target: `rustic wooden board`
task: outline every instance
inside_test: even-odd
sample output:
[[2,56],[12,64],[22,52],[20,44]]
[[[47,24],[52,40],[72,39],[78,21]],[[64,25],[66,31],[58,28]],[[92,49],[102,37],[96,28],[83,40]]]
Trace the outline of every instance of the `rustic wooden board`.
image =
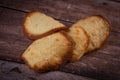
[[77,1],[69,0],[55,0],[57,1],[51,0],[28,0],[30,1],[26,0],[1,0],[0,2],[0,6],[2,7],[6,7],[14,9],[19,11],[28,12],[35,10],[39,10],[55,18],[60,19],[65,21],[74,22],[79,19],[87,16],[94,15],[101,15],[108,19],[110,22],[113,28],[111,29],[114,31],[120,32],[120,26],[119,28],[120,22],[119,24],[120,18],[119,19],[120,13],[120,5],[119,1],[118,3],[112,0],[111,1],[107,0],[99,0],[101,1],[95,0],[75,0]]
[[[68,74],[67,76],[66,73],[58,72],[61,71],[62,71],[93,78],[99,79],[110,80],[119,80],[120,78],[120,25],[119,27],[120,23],[119,24],[120,18],[119,19],[120,13],[120,8],[119,2],[104,0],[106,1],[101,0],[101,1],[94,0],[93,4],[92,2],[91,4],[91,0],[83,0],[79,1],[77,0],[74,2],[71,0],[55,0],[57,1],[49,0],[40,0],[35,1],[31,0],[27,1],[28,0],[0,0],[0,59],[5,60],[13,61],[16,62],[23,63],[20,58],[21,53],[27,48],[32,41],[31,41],[27,39],[23,36],[21,26],[22,28],[23,21],[25,16],[27,12],[29,12],[33,10],[38,10],[43,12],[51,16],[60,21],[68,26],[69,26],[77,20],[77,19],[82,18],[86,16],[97,14],[103,15],[105,17],[109,20],[112,26],[112,31],[108,40],[105,44],[105,46],[98,50],[85,55],[80,61],[74,63],[70,63],[65,65],[61,68],[59,70],[57,73],[51,72],[49,73],[51,74],[46,73],[48,76],[56,74],[59,76],[59,75],[66,75],[66,76],[65,79],[69,79]],[[26,65],[22,64],[1,61],[0,63],[4,63],[9,64],[6,67],[9,65],[13,64],[16,66],[21,66],[21,65],[25,66]],[[10,74],[8,78],[5,78],[5,74],[0,73],[2,75],[3,75],[6,80],[11,76],[16,76],[18,75],[11,75]],[[19,79],[21,75],[26,75],[28,74],[23,72],[23,74],[18,76]],[[11,68],[4,68],[5,66],[3,67],[6,71],[7,70]],[[46,79],[46,76],[42,75],[45,77],[41,79]],[[77,80],[77,79],[81,79],[81,77],[79,78],[74,78]],[[32,75],[35,76],[36,72]],[[35,72],[30,70],[29,70],[31,72]],[[22,66],[21,69],[24,69]],[[59,79],[61,78],[55,77]],[[26,69],[28,69],[28,68],[24,68]],[[25,79],[27,79],[26,76]],[[85,80],[87,79],[82,79]]]
[[93,79],[85,77],[72,74],[68,73],[61,72],[59,71],[53,71],[46,73],[41,74],[30,70],[28,67],[23,64],[19,64],[17,63],[4,61],[0,60],[0,80],[96,80],[94,79]]
[[[91,53],[83,57],[80,62],[65,65],[64,67],[59,70],[63,71],[73,73],[80,75],[91,77],[93,78],[104,79],[111,78],[109,79],[117,78],[115,79],[119,78],[120,72],[120,53],[119,55],[120,49],[120,37],[119,33],[113,32],[112,32],[109,38],[107,43],[106,43],[104,47],[97,51]],[[32,41],[29,40],[24,37],[22,33],[22,25],[24,18],[24,17],[26,14],[27,13],[19,12],[17,11],[4,8],[0,8],[1,13],[0,18],[3,21],[0,21],[0,30],[1,28],[0,35],[0,55],[0,59],[8,60],[13,61],[24,63],[20,60],[20,56],[21,54],[27,47]],[[109,68],[105,67],[107,66],[111,68]],[[114,67],[118,66],[117,67],[117,68]],[[5,14],[8,13],[10,14]],[[15,16],[10,16],[13,15]],[[4,18],[5,17],[7,18]],[[8,23],[5,23],[6,22]],[[93,67],[94,66],[96,67]]]
[[[0,55],[2,59],[4,59],[16,61],[20,61],[20,57],[21,53],[25,50],[32,41],[31,41],[27,39],[25,39],[27,38],[23,36],[22,29],[24,18],[26,14],[27,13],[19,12],[17,11],[4,8],[1,8],[0,6],[0,14],[1,12],[0,17],[1,21],[0,22],[0,30],[1,28],[0,33]],[[61,22],[65,24],[69,25],[72,23],[64,22],[60,20]],[[10,14],[5,14],[8,13]]]
[[[1,53],[0,54],[2,57],[0,58],[4,58],[3,56],[5,55],[9,57],[9,58],[12,57],[11,59],[14,60],[14,58],[16,62],[16,60],[18,61],[20,60],[19,57],[22,52],[27,48],[32,41],[29,40],[24,37],[22,31],[22,26],[24,18],[26,14],[26,13],[16,11],[4,8],[0,8],[1,13],[0,18],[1,19],[0,24],[1,24],[0,29],[1,27],[0,35],[1,39],[0,37],[0,46],[1,44],[0,49]],[[120,47],[120,37],[119,33],[113,32],[112,32],[108,40],[103,49],[102,48],[98,51],[101,51],[106,54],[106,52],[112,54],[114,54],[114,51],[118,50],[117,51],[118,55],[120,50],[120,49],[119,45]],[[6,17],[6,18],[3,17],[7,16]],[[10,13],[8,14],[5,13]],[[10,15],[15,15],[13,16]],[[68,21],[67,23],[69,24]],[[5,23],[6,22],[8,23]],[[12,56],[9,56],[10,55]]]
[[118,80],[120,79],[120,63],[119,59],[114,58],[110,58],[112,57],[108,55],[104,55],[104,56],[99,52],[96,53],[96,52],[89,54],[83,57],[82,57],[81,61],[73,63],[68,64],[64,66],[59,70],[63,71],[68,72],[81,75],[90,77],[98,79],[107,80],[115,80],[113,79]]

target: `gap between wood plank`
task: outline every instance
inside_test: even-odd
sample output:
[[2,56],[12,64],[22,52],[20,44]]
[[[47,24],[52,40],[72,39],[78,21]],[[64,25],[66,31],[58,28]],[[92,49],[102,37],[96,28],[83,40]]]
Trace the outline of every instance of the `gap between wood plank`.
[[[0,6],[2,8],[13,10],[26,13],[29,13],[29,11],[20,10],[13,8],[2,6]],[[60,19],[53,17],[55,19],[59,21],[67,22],[73,24],[75,22],[69,21],[65,21],[67,20]],[[112,30],[111,32],[118,33],[120,33],[120,31],[116,31]]]
[[20,10],[20,12],[21,12],[21,11]]
[[[2,6],[0,6],[2,8],[10,9],[13,10],[26,13],[29,13],[29,11],[20,10],[13,8]],[[66,22],[70,23],[74,23],[75,22],[69,21],[68,21],[60,19],[53,17],[53,18],[57,20]]]
[[[94,80],[94,79],[83,76],[73,74],[60,71],[53,71],[40,74],[42,73],[38,73],[33,70],[29,69],[26,65],[22,64],[18,64],[18,63],[11,62],[0,60],[0,70],[1,68],[0,73],[0,79],[4,80],[3,77],[8,79],[4,79],[7,80],[9,79],[12,80],[17,78],[17,80],[24,80],[22,79],[28,80],[30,77],[30,80],[32,79],[33,80],[33,79],[36,80],[46,80],[48,77],[49,75],[49,79],[56,79],[61,80],[61,78],[60,78],[62,75],[62,78],[65,77],[64,80],[70,80],[68,79],[73,80],[73,79],[77,80],[75,79],[80,80],[78,79],[83,80]],[[54,78],[53,75],[56,75]]]

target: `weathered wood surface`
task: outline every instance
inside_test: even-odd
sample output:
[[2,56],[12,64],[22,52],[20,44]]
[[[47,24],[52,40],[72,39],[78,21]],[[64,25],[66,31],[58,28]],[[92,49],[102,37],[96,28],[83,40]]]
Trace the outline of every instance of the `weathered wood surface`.
[[55,0],[57,1],[51,0],[34,0],[36,1],[32,0],[21,0],[23,1],[19,0],[1,0],[0,2],[0,6],[5,7],[6,7],[18,10],[18,11],[29,12],[35,10],[39,10],[55,18],[60,19],[65,21],[74,22],[79,19],[87,16],[94,15],[101,15],[108,19],[110,22],[113,28],[112,30],[115,31],[120,32],[119,22],[120,20],[119,15],[120,17],[120,3],[115,1],[116,0],[99,0],[101,1],[95,0],[74,0],[76,1],[70,0]]
[[[54,0],[56,1],[50,0],[40,0],[35,1],[31,0],[0,0],[0,59],[5,60],[13,61],[16,62],[23,63],[20,58],[21,53],[27,48],[32,41],[31,41],[27,39],[23,36],[21,26],[22,28],[23,21],[25,16],[27,12],[29,12],[33,10],[38,10],[43,12],[51,16],[60,21],[68,26],[69,26],[77,20],[86,16],[93,15],[101,15],[107,18],[111,24],[112,26],[112,31],[108,40],[105,44],[105,46],[98,50],[85,55],[79,62],[71,63],[64,65],[62,68],[61,67],[57,73],[55,72],[50,72],[50,74],[46,73],[47,76],[57,74],[58,76],[66,74],[67,73],[58,72],[62,71],[93,78],[99,79],[110,80],[119,80],[120,78],[120,21],[120,8],[120,4],[119,2],[104,0],[99,1],[95,0],[91,2],[93,0],[80,0],[82,1],[77,0],[73,2],[73,0]],[[5,78],[5,74],[1,74],[1,71],[0,73],[4,78],[6,80],[10,80],[7,78]],[[16,63],[15,66],[19,66],[23,65],[26,66],[24,64],[20,64]],[[2,61],[5,63],[9,63],[7,64],[9,65],[13,64],[10,62],[6,62]],[[9,75],[9,77],[12,76],[20,76],[22,75]],[[81,78],[82,77],[78,78],[74,78],[77,80]],[[9,68],[5,68],[6,70],[11,68],[7,67]],[[66,78],[70,79],[67,75]],[[24,69],[22,66],[21,69]],[[25,73],[23,72],[22,76],[24,74]],[[28,69],[28,68],[24,68],[26,69]],[[35,76],[35,74],[32,75]],[[9,79],[12,80],[14,79]],[[82,79],[85,80],[87,79]]]
[[68,73],[66,73],[58,71],[53,71],[45,73],[40,74],[40,73],[35,72],[29,69],[26,65],[22,64],[14,63],[15,62],[0,61],[0,80],[96,80],[94,79],[89,78],[76,75]]

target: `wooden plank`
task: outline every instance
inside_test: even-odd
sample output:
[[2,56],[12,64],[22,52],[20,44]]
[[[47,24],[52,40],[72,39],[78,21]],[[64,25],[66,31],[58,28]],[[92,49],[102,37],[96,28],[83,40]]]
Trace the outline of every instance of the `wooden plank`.
[[119,19],[120,13],[120,5],[119,5],[120,3],[114,2],[116,1],[103,0],[97,1],[99,0],[75,0],[77,1],[69,0],[55,0],[57,1],[49,0],[39,0],[35,1],[31,0],[22,0],[22,3],[21,0],[1,0],[0,2],[0,6],[6,7],[22,11],[27,12],[33,11],[34,10],[38,10],[43,12],[55,18],[60,19],[65,21],[74,22],[77,20],[87,16],[94,15],[101,15],[108,19],[108,20],[111,24],[112,28],[112,31],[115,31],[120,32],[120,26],[119,28],[120,22],[119,24],[120,18]]
[[[0,58],[3,59],[11,60],[21,62],[20,57],[21,53],[25,50],[32,41],[29,40],[24,37],[22,31],[23,21],[26,14],[25,13],[12,10],[11,10],[4,8],[0,8],[0,20],[1,18],[0,23],[0,30],[1,28],[0,33]],[[72,23],[69,23],[61,21],[61,22],[66,24],[68,25]],[[5,14],[8,13],[10,14]]]
[[39,73],[36,72],[31,70],[26,66],[23,64],[19,64],[17,63],[4,61],[0,60],[0,79],[3,80],[96,80],[94,79],[89,78],[76,75],[68,73],[66,73],[58,71],[53,71],[46,73],[43,74]]
[[112,32],[111,31],[109,38],[108,37],[108,42],[107,43],[111,45],[120,46],[120,41],[119,36],[120,38],[120,33]]
[[[79,62],[71,63],[64,66],[59,70],[61,71],[68,72],[76,74],[90,77],[100,79],[110,79],[108,80],[117,79],[115,80],[120,79],[120,53],[119,55],[120,49],[120,37],[119,33],[113,32],[112,32],[108,41],[103,48],[100,49],[96,51],[89,53],[91,54],[86,54]],[[17,11],[4,8],[0,8],[0,20],[1,18],[0,25],[0,59],[8,60],[13,61],[20,62],[24,63],[19,58],[21,54],[27,47],[32,41],[31,41],[27,39],[23,36],[21,28],[22,26],[23,21],[25,14],[25,13]],[[64,23],[68,24],[70,23],[66,22]],[[17,65],[15,66],[19,66],[21,65]],[[15,16],[10,16],[13,15]],[[53,74],[52,72],[51,74]],[[12,76],[11,74],[10,76]]]
[[[9,59],[8,60],[12,58],[13,60],[18,61],[20,60],[20,55],[24,50],[31,42],[31,41],[25,38],[22,33],[22,27],[23,21],[25,14],[26,13],[14,11],[7,9],[0,8],[0,20],[1,18],[0,23],[0,55],[2,59],[7,58],[5,59]],[[9,13],[11,14],[8,14]]]
[[[0,14],[1,12],[0,19],[1,19],[0,24],[0,46],[1,44],[0,49],[0,56],[1,56],[0,58],[3,59],[8,59],[6,60],[12,59],[14,61],[20,61],[20,58],[19,57],[23,51],[27,48],[32,41],[29,40],[24,37],[22,31],[22,26],[24,18],[26,14],[25,13],[16,11],[3,8],[0,8]],[[112,32],[106,44],[104,45],[107,45],[103,47],[105,48],[101,48],[100,51],[102,51],[104,53],[114,54],[114,52],[117,48],[117,54],[120,55],[118,54],[120,50],[120,37],[119,33]],[[68,22],[64,22],[64,23],[69,24]],[[110,48],[108,51],[108,47]],[[8,13],[10,14],[5,14]],[[10,16],[13,15],[15,16]],[[5,57],[6,56],[8,57]]]
[[109,57],[111,56],[105,55],[107,56],[100,54],[102,53],[90,53],[92,54],[88,54],[83,57],[82,57],[81,61],[76,62],[74,63],[70,63],[64,66],[60,69],[62,71],[71,73],[80,75],[94,78],[102,80],[120,80],[120,61],[119,61],[115,59]]
[[70,1],[65,1],[71,3],[77,5],[75,4],[79,5],[79,3],[85,4],[89,5],[102,7],[110,9],[111,8],[115,10],[119,10],[120,5],[118,4],[120,3],[115,0],[98,0],[100,1],[96,0],[80,0],[82,1],[77,0],[73,2],[72,0],[68,0]]

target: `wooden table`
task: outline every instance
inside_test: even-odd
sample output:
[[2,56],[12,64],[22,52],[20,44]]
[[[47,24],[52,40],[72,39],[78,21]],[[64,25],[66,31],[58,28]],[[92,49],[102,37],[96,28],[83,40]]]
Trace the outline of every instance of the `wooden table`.
[[[93,80],[97,79],[104,80],[120,80],[120,0],[0,0],[0,80]],[[69,27],[72,24],[79,19],[92,15],[101,15],[108,19],[112,27],[112,30],[110,36],[104,46],[100,49],[85,55],[80,61],[74,63],[70,63],[63,66],[58,70],[45,73],[38,73],[29,69],[20,58],[21,53],[29,46],[32,41],[29,40],[24,37],[22,31],[22,26],[25,15],[29,12],[35,10],[43,12],[48,15],[53,17],[63,23]]]

